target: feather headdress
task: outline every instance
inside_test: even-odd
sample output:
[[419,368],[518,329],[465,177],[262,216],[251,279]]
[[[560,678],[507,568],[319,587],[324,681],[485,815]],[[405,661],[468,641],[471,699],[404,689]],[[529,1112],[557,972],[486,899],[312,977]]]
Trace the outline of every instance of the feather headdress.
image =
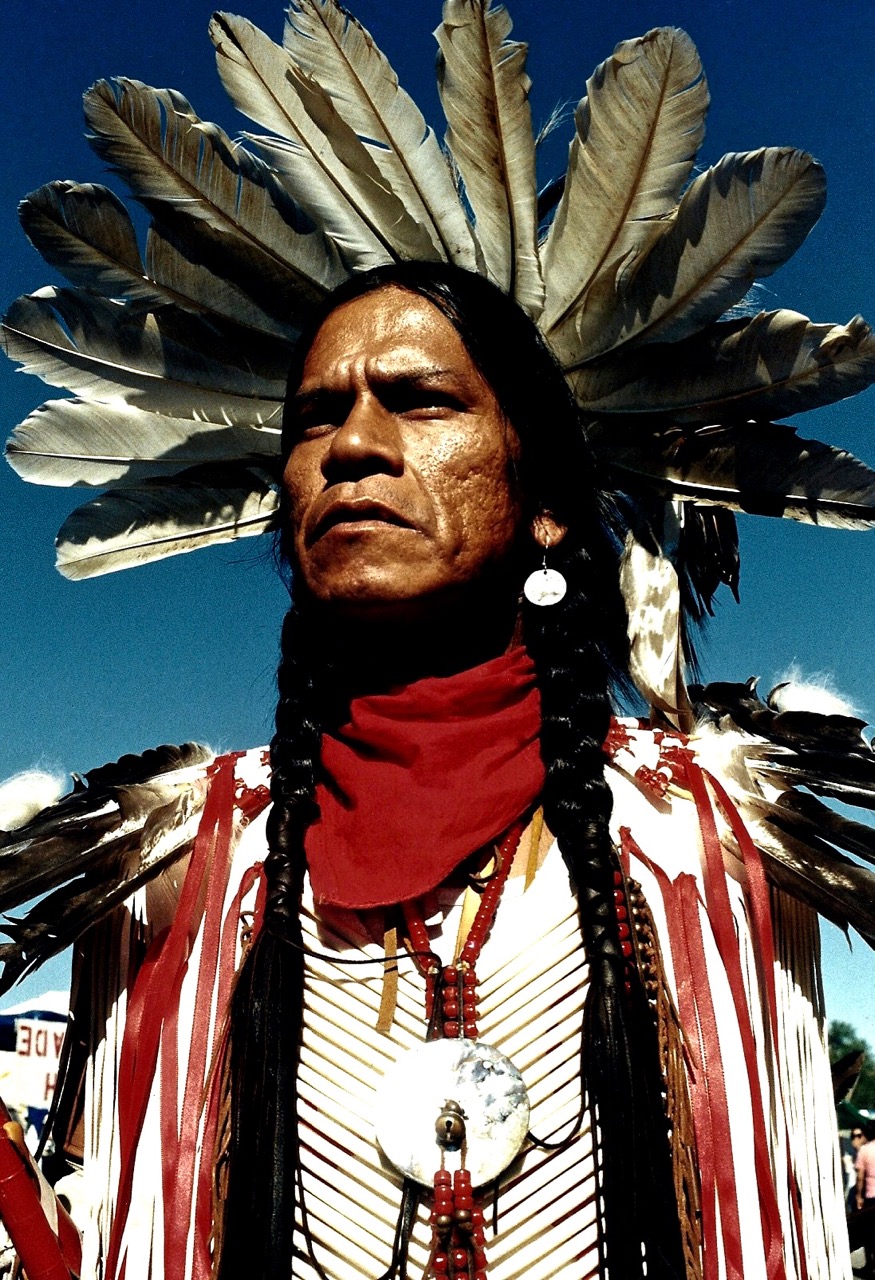
[[875,338],[859,316],[842,325],[816,324],[791,310],[736,314],[752,283],[775,272],[799,247],[824,207],[824,173],[810,156],[786,146],[730,155],[693,177],[709,98],[693,42],[682,31],[662,28],[621,44],[591,75],[575,114],[567,172],[538,193],[525,46],[511,39],[508,12],[488,0],[444,0],[437,75],[448,127],[443,148],[369,34],[334,0],[292,0],[282,47],[240,16],[215,14],[210,28],[222,84],[255,128],[236,141],[198,116],[182,94],[126,79],[96,84],[84,98],[93,147],[152,215],[143,253],[123,203],[105,186],[58,181],[30,194],[21,205],[22,224],[35,246],[70,282],[17,300],[6,315],[3,342],[9,356],[73,397],[49,401],[17,427],[8,445],[9,462],[28,481],[104,490],[65,521],[58,538],[58,568],[69,578],[84,578],[268,530],[275,520],[280,411],[291,345],[314,304],[351,272],[404,259],[445,260],[481,272],[514,296],[536,321],[565,369],[607,479],[629,514],[623,585],[629,607],[634,678],[648,701],[676,723],[689,719],[684,673],[688,620],[707,613],[719,583],[735,586],[738,561],[733,512],[741,510],[857,529],[875,524],[875,474],[845,452],[800,437],[776,419],[851,395],[875,380]]

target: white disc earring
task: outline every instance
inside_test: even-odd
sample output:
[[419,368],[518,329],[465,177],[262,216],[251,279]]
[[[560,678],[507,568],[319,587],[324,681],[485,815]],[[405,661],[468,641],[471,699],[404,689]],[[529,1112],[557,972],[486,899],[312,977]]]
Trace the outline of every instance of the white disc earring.
[[538,606],[549,606],[560,602],[565,596],[567,589],[567,584],[565,578],[559,571],[547,567],[546,558],[549,545],[548,539],[544,551],[542,567],[531,573],[526,580],[523,589],[526,599],[531,603]]

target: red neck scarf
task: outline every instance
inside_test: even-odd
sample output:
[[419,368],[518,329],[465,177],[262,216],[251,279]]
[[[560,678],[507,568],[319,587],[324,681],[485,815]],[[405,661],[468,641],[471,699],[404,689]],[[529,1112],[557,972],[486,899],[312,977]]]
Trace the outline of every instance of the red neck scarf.
[[422,679],[392,694],[358,697],[351,704],[348,722],[322,740],[321,777],[315,792],[321,816],[307,831],[305,844],[315,901],[356,909],[387,905],[419,897],[441,883],[464,859],[501,834],[538,798],[545,777],[539,749],[540,704],[533,663],[523,647],[514,647],[508,654],[454,676]]

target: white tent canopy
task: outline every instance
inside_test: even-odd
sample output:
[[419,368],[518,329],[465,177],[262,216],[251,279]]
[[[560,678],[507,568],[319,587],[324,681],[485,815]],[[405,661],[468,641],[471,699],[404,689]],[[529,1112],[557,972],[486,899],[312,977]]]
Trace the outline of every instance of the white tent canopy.
[[66,1018],[69,1010],[69,992],[64,990],[50,990],[43,994],[9,1006],[0,1010],[0,1017],[19,1016],[41,1012],[51,1013]]

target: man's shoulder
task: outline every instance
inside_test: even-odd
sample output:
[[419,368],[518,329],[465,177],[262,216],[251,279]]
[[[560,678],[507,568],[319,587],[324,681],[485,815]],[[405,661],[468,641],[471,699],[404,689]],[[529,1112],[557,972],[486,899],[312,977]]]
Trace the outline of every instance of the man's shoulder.
[[219,754],[200,743],[161,746],[136,755],[128,755],[81,775],[74,774],[72,790],[39,810],[13,830],[0,832],[0,909],[5,915],[22,913],[18,919],[6,920],[3,927],[11,941],[0,943],[0,990],[7,990],[18,978],[64,948],[133,891],[152,880],[189,852],[195,840],[213,780],[222,775],[232,784],[223,791],[244,823],[269,803],[269,754],[265,747]]

